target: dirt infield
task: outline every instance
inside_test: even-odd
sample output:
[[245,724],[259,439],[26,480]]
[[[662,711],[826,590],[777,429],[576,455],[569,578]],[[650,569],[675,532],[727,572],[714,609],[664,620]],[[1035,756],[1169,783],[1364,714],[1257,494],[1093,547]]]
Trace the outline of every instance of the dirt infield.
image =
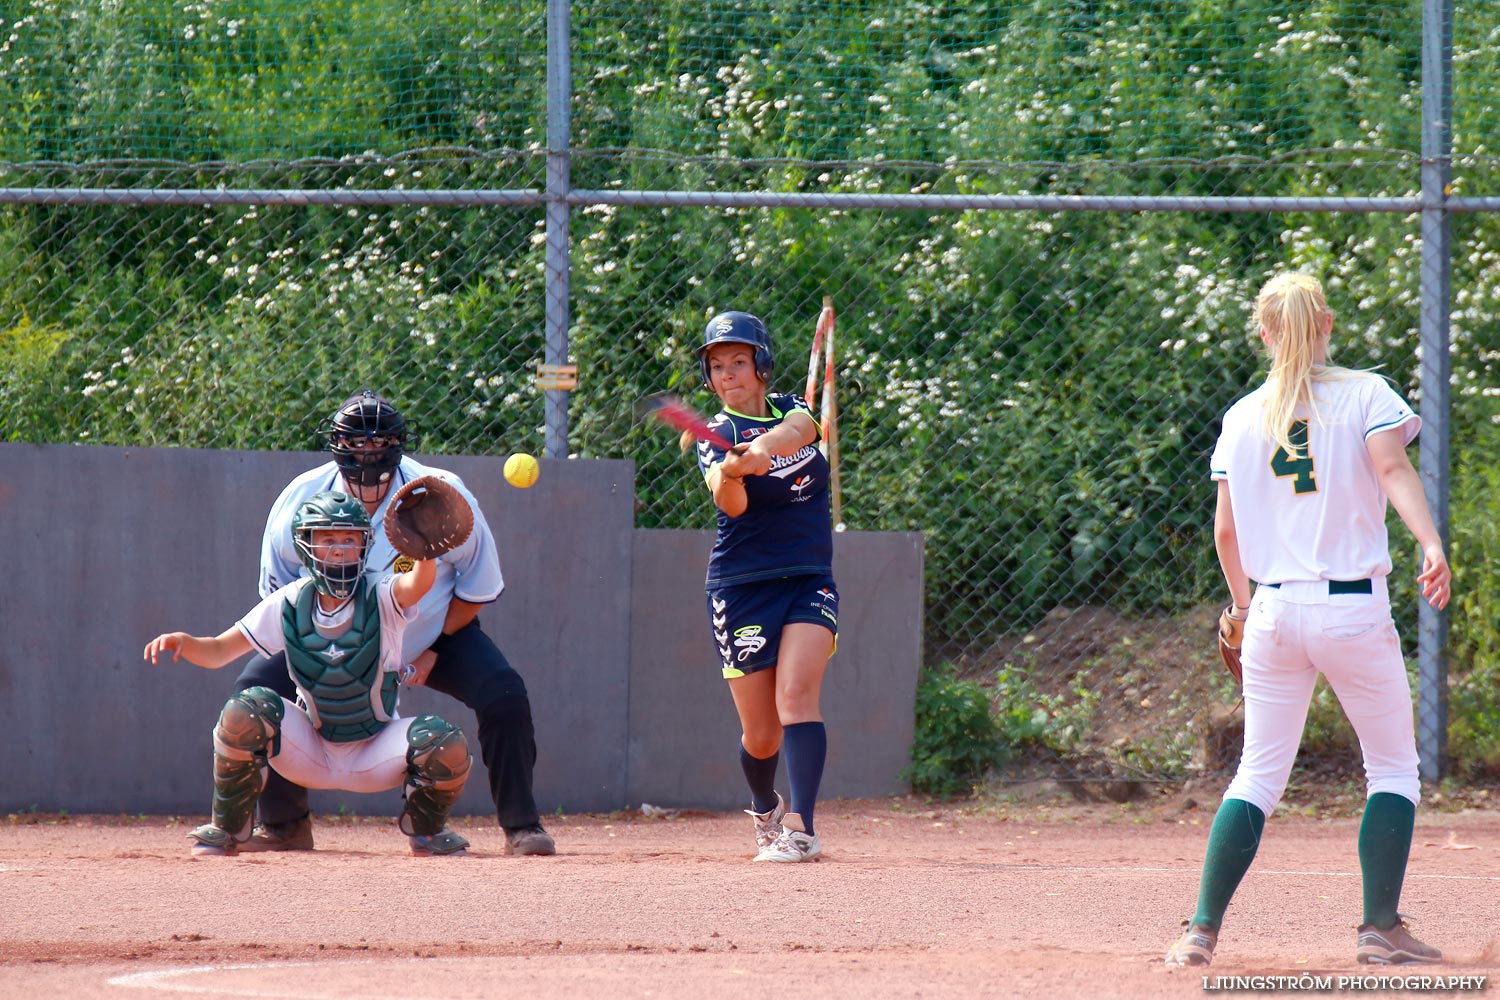
[[[416,859],[386,823],[319,819],[317,852],[195,860],[186,850],[192,819],[16,816],[0,830],[0,996],[77,998],[248,997],[292,1000],[519,997],[693,998],[758,994],[846,998],[1199,996],[1206,991],[1202,971],[1166,970],[1160,957],[1192,906],[1211,810],[1125,806],[1038,810],[937,807],[916,799],[828,802],[817,815],[827,859],[802,866],[751,864],[748,820],[739,815],[553,817],[561,855],[554,858],[505,858],[501,832],[478,817],[454,825],[474,842],[475,854],[462,859]],[[1361,911],[1354,820],[1278,816],[1230,914],[1212,976],[1390,976],[1353,964],[1354,929]],[[1416,917],[1419,935],[1443,948],[1452,961],[1401,975],[1500,977],[1495,901],[1500,898],[1500,817],[1491,811],[1420,814],[1403,909]]]

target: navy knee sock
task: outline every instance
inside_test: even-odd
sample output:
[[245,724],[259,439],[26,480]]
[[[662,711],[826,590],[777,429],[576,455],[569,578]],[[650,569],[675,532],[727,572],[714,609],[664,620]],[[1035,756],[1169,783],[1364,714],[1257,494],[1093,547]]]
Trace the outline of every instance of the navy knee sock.
[[777,801],[774,784],[780,757],[779,751],[774,753],[768,758],[757,758],[750,754],[741,743],[739,747],[740,762],[752,795],[752,809],[759,814],[773,811]]
[[814,810],[826,758],[827,744],[826,729],[823,721],[792,724],[784,727],[783,744],[787,760],[790,794],[789,811],[799,814],[808,834],[814,834]]

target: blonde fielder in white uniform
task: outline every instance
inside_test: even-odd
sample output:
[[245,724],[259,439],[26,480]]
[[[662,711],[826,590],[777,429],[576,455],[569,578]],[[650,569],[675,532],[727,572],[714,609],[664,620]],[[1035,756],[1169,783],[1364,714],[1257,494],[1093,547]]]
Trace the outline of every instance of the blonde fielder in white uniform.
[[1441,952],[1413,938],[1397,913],[1420,792],[1411,693],[1389,602],[1386,578],[1392,567],[1384,518],[1388,498],[1424,552],[1419,581],[1424,599],[1441,610],[1449,599],[1451,574],[1419,480],[1404,451],[1420,429],[1420,419],[1381,376],[1327,364],[1333,315],[1315,278],[1283,273],[1267,282],[1256,302],[1255,316],[1274,364],[1267,381],[1228,409],[1210,467],[1218,486],[1214,544],[1234,601],[1230,614],[1245,620],[1242,656],[1246,731],[1242,758],[1213,824],[1200,883],[1197,911],[1167,957],[1168,965],[1209,965],[1224,913],[1255,855],[1266,818],[1279,802],[1297,753],[1317,675],[1324,674],[1359,737],[1367,780],[1367,802],[1358,842],[1363,880],[1364,913],[1355,944],[1358,963],[1440,962]]

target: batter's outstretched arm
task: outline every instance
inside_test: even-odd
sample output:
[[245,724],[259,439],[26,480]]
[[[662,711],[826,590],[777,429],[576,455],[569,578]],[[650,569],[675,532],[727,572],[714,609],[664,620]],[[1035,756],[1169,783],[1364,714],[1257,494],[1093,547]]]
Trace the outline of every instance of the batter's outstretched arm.
[[1418,475],[1410,463],[1400,429],[1395,428],[1372,435],[1366,439],[1366,445],[1382,489],[1423,551],[1423,564],[1418,579],[1422,594],[1431,606],[1440,610],[1446,606],[1451,595],[1451,572]]
[[729,517],[739,517],[749,507],[742,480],[748,475],[765,475],[771,470],[773,457],[792,455],[818,439],[819,431],[811,417],[799,410],[787,415],[783,423],[765,434],[755,438],[748,447],[739,447],[725,456],[724,460],[711,470],[708,481],[716,505]]
[[723,476],[738,479],[751,475],[764,475],[770,473],[773,457],[792,455],[817,440],[818,428],[811,418],[800,410],[789,413],[782,423],[768,432],[757,437],[743,450],[737,449],[727,454],[718,468]]
[[1250,581],[1242,566],[1229,489],[1228,480],[1219,480],[1218,485],[1214,532],[1215,547],[1223,574],[1229,587],[1237,614],[1248,608],[1251,597]]

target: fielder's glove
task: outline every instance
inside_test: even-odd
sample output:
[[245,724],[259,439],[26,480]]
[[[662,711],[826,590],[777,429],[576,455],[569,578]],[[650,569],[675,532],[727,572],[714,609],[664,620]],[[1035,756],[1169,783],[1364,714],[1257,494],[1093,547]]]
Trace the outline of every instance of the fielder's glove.
[[464,496],[452,485],[438,476],[421,476],[405,484],[392,499],[383,520],[384,529],[393,547],[401,554],[418,560],[435,558],[462,544],[469,536],[473,527],[473,513]]
[[1226,668],[1238,684],[1242,682],[1241,649],[1246,619],[1233,617],[1233,606],[1226,606],[1219,618],[1218,629],[1218,647],[1221,658]]

